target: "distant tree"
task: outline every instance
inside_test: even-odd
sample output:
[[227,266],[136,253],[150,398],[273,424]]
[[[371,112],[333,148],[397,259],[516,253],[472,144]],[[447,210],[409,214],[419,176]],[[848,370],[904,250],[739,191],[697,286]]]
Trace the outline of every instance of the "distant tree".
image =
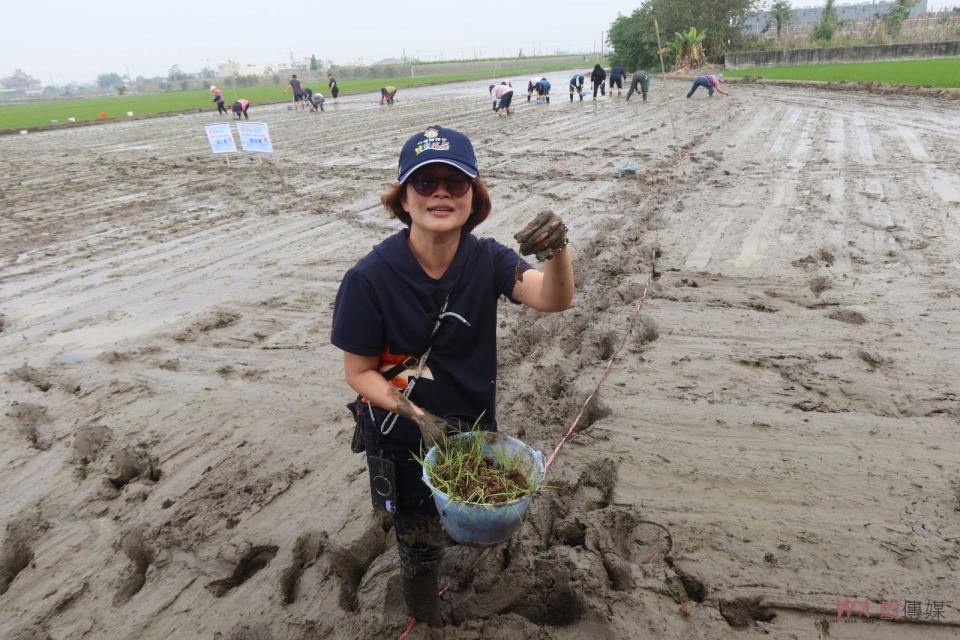
[[180,91],[185,91],[189,89],[189,81],[185,78],[180,81],[179,87],[180,86]]
[[837,18],[834,6],[836,0],[827,0],[819,21],[814,30],[813,36],[815,41],[827,44],[832,40],[837,23]]
[[210,79],[214,79],[216,76],[216,72],[208,67],[203,67],[197,75],[201,79],[207,80]]
[[103,90],[113,89],[119,86],[123,85],[123,80],[119,74],[112,72],[98,75],[96,81],[98,87]]
[[890,36],[896,38],[900,33],[904,24],[917,0],[896,0],[892,9],[881,18]]
[[776,28],[776,36],[779,41],[783,28],[787,26],[793,19],[794,13],[789,0],[777,0],[771,5],[770,12],[771,16]]
[[120,85],[116,87],[117,94],[122,96],[126,94],[127,89],[124,85]]
[[49,85],[45,86],[42,92],[42,96],[45,98],[52,98],[57,97],[61,94],[61,90],[58,86]]
[[183,80],[187,78],[187,74],[181,71],[179,64],[175,64],[169,69],[167,79],[171,81],[176,81]]
[[309,70],[314,71],[318,70],[319,66],[315,55],[311,55],[310,63],[309,65]]
[[612,46],[611,62],[623,64],[630,71],[639,67],[648,69],[660,65],[656,33],[654,27],[654,17],[658,22],[664,47],[669,33],[681,32],[687,33],[692,24],[705,36],[702,45],[706,57],[712,61],[721,61],[725,51],[736,48],[744,42],[743,22],[758,4],[758,0],[644,0],[639,7],[628,16],[619,15],[608,30],[608,44]]

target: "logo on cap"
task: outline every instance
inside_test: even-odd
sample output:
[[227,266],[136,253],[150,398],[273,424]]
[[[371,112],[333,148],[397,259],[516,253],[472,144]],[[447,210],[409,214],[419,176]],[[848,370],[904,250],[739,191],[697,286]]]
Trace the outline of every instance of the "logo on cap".
[[429,128],[424,133],[424,139],[418,143],[414,150],[418,157],[422,152],[430,150],[437,151],[450,151],[450,142],[448,138],[444,137],[437,137],[441,134],[436,128]]

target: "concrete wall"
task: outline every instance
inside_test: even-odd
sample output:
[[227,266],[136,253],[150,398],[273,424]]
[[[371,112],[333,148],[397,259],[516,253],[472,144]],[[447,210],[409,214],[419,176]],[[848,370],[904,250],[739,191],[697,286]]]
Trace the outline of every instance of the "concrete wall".
[[947,42],[915,43],[884,45],[872,45],[851,47],[817,48],[770,51],[742,52],[729,53],[725,55],[725,67],[729,69],[776,66],[823,64],[919,58],[952,57],[960,57],[960,41]]

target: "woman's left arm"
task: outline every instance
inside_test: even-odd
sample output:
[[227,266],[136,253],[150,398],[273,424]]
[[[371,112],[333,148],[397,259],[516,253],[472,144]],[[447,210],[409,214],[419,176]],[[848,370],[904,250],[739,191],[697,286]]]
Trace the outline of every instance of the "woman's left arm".
[[542,272],[535,269],[529,269],[522,274],[522,280],[515,284],[512,294],[514,299],[534,309],[544,312],[558,312],[570,308],[574,292],[574,276],[572,262],[567,248],[563,247],[546,262]]

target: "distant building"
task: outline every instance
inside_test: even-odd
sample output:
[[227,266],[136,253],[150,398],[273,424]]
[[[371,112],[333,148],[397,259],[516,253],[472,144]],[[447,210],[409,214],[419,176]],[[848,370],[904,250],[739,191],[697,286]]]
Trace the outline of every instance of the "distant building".
[[275,74],[290,74],[308,70],[310,63],[310,57],[281,61],[270,64],[250,64],[244,65],[232,60],[218,65],[217,74],[219,78],[239,76],[267,76]]
[[[887,13],[894,7],[895,3],[891,1],[878,1],[853,4],[838,4],[834,7],[837,18],[841,21],[854,23],[859,22],[869,22]],[[802,27],[817,24],[820,20],[824,7],[794,7],[793,12],[793,18],[788,25]],[[752,34],[762,33],[767,26],[774,23],[770,12],[762,12],[750,17],[744,22],[744,32]],[[927,13],[927,0],[921,0],[911,9],[909,17],[914,18],[919,17]]]
[[7,97],[17,97],[38,95],[42,94],[43,87],[40,81],[19,69],[17,69],[13,74],[7,77],[0,79],[0,95]]

